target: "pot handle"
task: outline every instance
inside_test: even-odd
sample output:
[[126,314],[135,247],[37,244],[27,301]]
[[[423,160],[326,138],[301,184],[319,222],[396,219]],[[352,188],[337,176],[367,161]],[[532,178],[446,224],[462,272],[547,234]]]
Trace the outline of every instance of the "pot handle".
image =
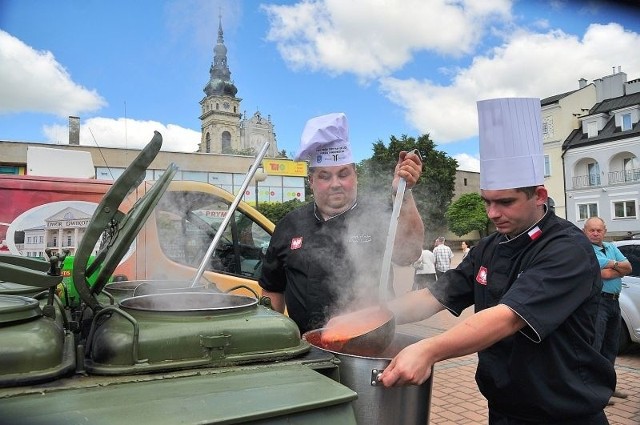
[[384,369],[372,369],[371,374],[370,383],[371,381],[371,386],[377,386],[381,385],[380,381],[381,375],[384,371]]

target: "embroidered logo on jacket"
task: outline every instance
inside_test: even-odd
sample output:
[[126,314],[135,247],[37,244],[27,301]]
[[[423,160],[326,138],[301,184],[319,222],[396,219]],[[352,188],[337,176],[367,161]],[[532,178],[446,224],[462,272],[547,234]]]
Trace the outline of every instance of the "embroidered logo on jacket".
[[348,237],[347,241],[350,243],[368,243],[372,241],[372,236],[368,234],[361,234],[359,235],[355,235]]
[[483,266],[481,266],[476,276],[476,280],[479,284],[487,286],[487,269]]
[[295,250],[301,248],[303,239],[302,237],[294,237],[296,238],[292,238],[291,242],[290,247],[291,250]]

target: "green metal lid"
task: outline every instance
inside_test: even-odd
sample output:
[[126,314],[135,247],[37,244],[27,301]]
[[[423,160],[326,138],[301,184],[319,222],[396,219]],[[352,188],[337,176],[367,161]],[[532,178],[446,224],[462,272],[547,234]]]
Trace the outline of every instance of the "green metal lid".
[[39,293],[43,291],[43,288],[32,286],[30,286],[12,282],[0,281],[0,295],[15,295],[32,296]]
[[[105,195],[96,209],[75,254],[72,275],[73,283],[81,299],[94,311],[103,308],[95,296],[103,290],[115,270],[168,186],[178,169],[174,163],[170,164],[164,172],[125,215],[119,209],[128,195],[143,182],[148,168],[160,150],[162,143],[162,135],[156,131],[152,139],[114,183]],[[92,263],[90,258],[94,248],[105,232],[109,235],[108,242],[98,251]],[[89,284],[93,279],[94,285]]]
[[0,324],[4,324],[36,318],[41,316],[42,314],[38,301],[32,298],[14,295],[0,295]]

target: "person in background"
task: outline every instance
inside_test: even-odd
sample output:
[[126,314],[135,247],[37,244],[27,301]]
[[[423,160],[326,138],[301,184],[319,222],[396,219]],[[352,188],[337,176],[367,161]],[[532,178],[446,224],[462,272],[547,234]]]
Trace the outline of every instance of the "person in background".
[[[346,116],[340,112],[312,118],[306,123],[301,138],[301,146],[295,160],[309,160],[308,180],[313,194],[313,201],[289,213],[278,222],[265,254],[260,285],[276,311],[283,312],[287,309],[289,315],[296,323],[302,333],[324,326],[328,318],[337,312],[377,302],[382,264],[391,214],[391,207],[372,203],[358,193],[356,168],[351,153]],[[418,181],[422,168],[421,159],[417,153],[400,152],[389,192],[395,193],[400,177],[406,180],[406,188],[399,217],[392,259],[397,265],[410,266],[420,255],[424,238],[424,226],[410,190]]]
[[497,231],[479,241],[457,267],[448,271],[426,289],[413,292],[388,303],[398,324],[423,320],[445,308],[458,317],[468,306],[475,305],[475,313],[462,322],[438,335],[424,339],[403,349],[384,370],[379,379],[385,387],[424,383],[430,376],[434,362],[478,352],[477,385],[489,404],[489,425],[532,425],[536,424],[589,425],[608,424],[604,409],[615,388],[616,377],[613,365],[593,346],[596,318],[603,288],[598,264],[590,242],[579,228],[554,214],[547,206],[548,195],[544,183],[544,156],[542,150],[541,104],[539,99],[511,98],[478,101],[480,156],[480,187],[487,214]]
[[[600,272],[603,284],[596,324],[596,330],[594,344],[595,349],[599,351],[614,365],[619,346],[619,337],[621,329],[621,313],[618,299],[622,288],[622,277],[632,272],[631,264],[618,248],[612,243],[604,241],[607,230],[604,220],[599,217],[590,217],[584,224],[583,231],[592,244],[595,253],[600,266]],[[613,392],[613,397],[627,398],[627,394],[617,390]],[[611,400],[608,404],[614,404]]]
[[420,258],[414,263],[415,273],[414,282],[412,290],[424,289],[428,283],[434,283],[436,280],[435,257],[432,251],[428,250],[426,244],[425,245]]
[[451,261],[454,255],[452,251],[445,243],[445,239],[442,235],[436,239],[435,244],[433,251],[435,258],[435,263],[436,275],[439,279],[446,271],[450,269]]
[[469,252],[472,246],[471,244],[466,241],[462,241],[461,244],[462,255],[462,259],[464,259],[467,255]]

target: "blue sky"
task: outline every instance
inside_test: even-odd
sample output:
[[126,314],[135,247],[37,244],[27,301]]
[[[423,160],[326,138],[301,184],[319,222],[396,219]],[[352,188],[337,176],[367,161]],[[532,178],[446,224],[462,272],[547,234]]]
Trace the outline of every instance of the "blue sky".
[[220,12],[231,73],[244,111],[271,117],[277,136],[278,149],[294,155],[305,120],[328,112],[346,112],[356,161],[370,157],[372,144],[378,140],[387,142],[390,136],[430,134],[439,149],[458,159],[461,169],[478,170],[476,100],[509,96],[545,97],[577,89],[580,77],[590,81],[610,74],[620,66],[630,81],[640,77],[640,14],[638,8],[623,7],[622,2],[547,0],[353,0],[279,1],[225,0],[88,0],[82,1],[0,0],[0,140],[58,143],[68,143],[68,115],[81,117],[81,144],[138,148],[150,140],[154,129],[164,133],[164,150],[193,152],[200,140],[199,102],[209,77]]

